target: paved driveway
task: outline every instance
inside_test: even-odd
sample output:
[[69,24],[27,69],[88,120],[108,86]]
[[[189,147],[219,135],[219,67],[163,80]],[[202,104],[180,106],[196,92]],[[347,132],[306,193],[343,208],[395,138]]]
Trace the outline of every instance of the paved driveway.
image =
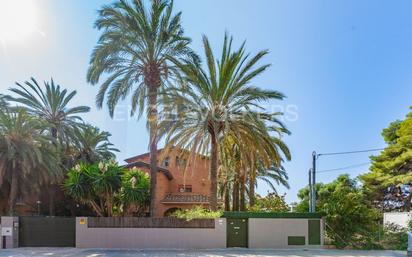
[[406,252],[382,251],[355,251],[323,250],[264,250],[242,249],[203,250],[161,250],[115,250],[93,249],[54,248],[18,248],[20,249],[6,250],[0,250],[0,257],[19,257],[24,256],[35,257],[52,257],[56,256],[63,257],[116,257],[125,257],[138,256],[151,257],[160,256],[164,257],[169,256],[173,256],[180,257],[184,256],[201,257],[233,257],[237,256],[254,257],[324,257],[402,257],[406,256]]

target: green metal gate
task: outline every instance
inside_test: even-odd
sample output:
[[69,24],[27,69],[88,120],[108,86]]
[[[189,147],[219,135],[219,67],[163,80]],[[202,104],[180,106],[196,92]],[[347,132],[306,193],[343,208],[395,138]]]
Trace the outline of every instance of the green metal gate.
[[75,225],[76,227],[75,217],[19,217],[19,247],[75,247]]
[[242,247],[247,248],[248,246],[248,219],[227,219],[227,247]]
[[308,220],[308,241],[309,245],[320,245],[321,243],[321,235],[320,220]]

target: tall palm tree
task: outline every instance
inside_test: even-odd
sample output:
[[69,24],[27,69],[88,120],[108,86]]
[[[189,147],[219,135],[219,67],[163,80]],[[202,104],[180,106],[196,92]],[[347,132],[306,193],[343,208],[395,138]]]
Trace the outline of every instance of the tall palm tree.
[[38,117],[43,120],[48,124],[50,131],[50,135],[55,139],[63,143],[67,144],[73,136],[75,128],[82,124],[82,119],[79,115],[90,111],[90,107],[82,106],[69,107],[69,105],[77,93],[76,91],[67,91],[54,83],[52,78],[50,82],[44,81],[44,88],[40,87],[37,81],[33,77],[28,81],[24,82],[24,84],[16,83],[17,87],[9,89],[18,96],[8,96],[7,99],[23,105],[29,113]]
[[[283,158],[290,160],[290,153],[286,145],[279,138],[273,137],[272,143],[262,142],[258,136],[253,139],[258,143],[257,145],[247,141],[240,137],[235,141],[233,137],[229,133],[222,141],[219,148],[220,154],[220,170],[222,174],[219,177],[220,192],[225,198],[225,207],[228,211],[230,199],[229,190],[232,189],[232,209],[236,211],[239,210],[244,211],[246,208],[247,196],[246,198],[247,187],[246,183],[249,182],[249,206],[253,208],[255,197],[255,187],[257,187],[257,179],[267,182],[275,192],[276,190],[274,183],[283,185],[288,188],[288,177],[286,172],[282,166]],[[271,122],[268,128],[271,130],[278,127],[277,123]],[[278,132],[282,134],[287,130],[283,129]],[[274,147],[278,152],[270,151]],[[266,126],[262,122],[261,126]]]
[[[0,112],[0,186],[5,182],[9,184],[10,191],[9,194],[9,211],[10,215],[15,215],[15,206],[17,198],[24,193],[32,192],[34,185],[44,185],[61,176],[55,153],[49,143],[50,139],[43,133],[46,128],[45,124],[22,109],[18,109],[13,111],[7,110]],[[22,184],[31,185],[26,187],[21,187]]]
[[222,54],[220,60],[215,60],[213,52],[206,36],[203,37],[203,42],[207,66],[207,70],[203,69],[198,62],[186,62],[178,65],[182,71],[182,78],[185,83],[183,86],[174,88],[169,91],[168,95],[164,97],[164,102],[174,108],[178,105],[179,114],[172,120],[168,117],[163,118],[159,126],[162,135],[166,134],[167,147],[177,146],[176,149],[181,148],[210,155],[210,178],[211,182],[210,193],[210,209],[217,210],[217,180],[219,161],[219,146],[223,139],[230,135],[236,141],[258,148],[263,147],[273,156],[276,152],[276,148],[271,146],[271,138],[266,127],[261,125],[264,121],[270,122],[273,118],[272,114],[265,112],[258,103],[273,99],[280,100],[285,97],[280,92],[269,90],[264,90],[255,86],[251,85],[253,79],[264,72],[270,65],[256,66],[257,62],[268,53],[263,51],[250,58],[245,52],[244,43],[237,51],[232,51],[232,39],[225,35]]
[[181,24],[181,13],[172,14],[173,2],[166,0],[151,0],[151,7],[146,7],[142,0],[121,0],[109,5],[104,6],[99,12],[99,17],[94,25],[103,32],[92,54],[87,79],[92,84],[97,84],[103,74],[107,75],[96,97],[96,105],[101,108],[106,98],[107,105],[111,116],[113,116],[114,110],[119,101],[131,94],[131,116],[138,112],[138,117],[141,116],[146,106],[150,133],[149,147],[150,151],[151,189],[151,195],[150,214],[155,217],[157,165],[157,120],[158,112],[157,108],[158,94],[168,83],[173,77],[178,76],[178,71],[172,61],[187,57],[198,59],[189,47],[191,40],[183,35],[183,30]]
[[109,142],[110,133],[105,131],[100,131],[100,129],[96,127],[89,125],[85,125],[80,129],[75,132],[76,140],[74,141],[75,149],[75,159],[84,163],[94,163],[115,158],[114,152],[119,152],[119,150],[113,147],[113,144]]
[[[32,80],[24,82],[24,84],[16,83],[17,87],[9,89],[18,96],[7,96],[7,99],[23,105],[29,114],[36,116],[46,123],[49,129],[49,133],[55,143],[59,142],[62,147],[67,147],[73,138],[75,129],[83,123],[82,118],[78,115],[89,112],[90,108],[86,106],[81,106],[69,107],[70,102],[71,102],[76,94],[76,91],[69,92],[54,83],[53,79],[49,82],[44,82],[44,88],[40,87],[37,81],[33,78],[30,79]],[[49,190],[49,214],[54,216],[54,197],[56,188],[55,185],[50,185]]]
[[[274,191],[277,191],[271,182],[275,182],[279,185],[280,184],[288,188],[287,180],[288,178],[287,173],[283,167],[282,163],[285,159],[290,162],[291,158],[291,154],[287,145],[283,142],[282,137],[285,134],[290,135],[290,131],[278,119],[274,118],[272,123],[268,126],[268,130],[277,134],[271,137],[272,143],[276,150],[276,154],[269,157],[269,159],[267,158],[262,159],[262,152],[254,152],[256,151],[249,152],[253,155],[252,159],[255,161],[251,163],[250,170],[248,178],[249,182],[249,199],[250,207],[253,207],[255,203],[255,187],[257,187],[257,179],[265,181],[269,184]],[[280,115],[279,112],[276,116]]]

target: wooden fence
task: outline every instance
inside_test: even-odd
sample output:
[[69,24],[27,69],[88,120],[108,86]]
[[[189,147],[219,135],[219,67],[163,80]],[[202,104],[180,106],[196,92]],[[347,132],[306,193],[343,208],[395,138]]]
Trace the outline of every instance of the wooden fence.
[[209,228],[207,229],[215,228],[215,219],[195,219],[188,221],[188,220],[171,217],[163,218],[156,218],[134,217],[88,217],[88,221],[87,224],[88,228]]

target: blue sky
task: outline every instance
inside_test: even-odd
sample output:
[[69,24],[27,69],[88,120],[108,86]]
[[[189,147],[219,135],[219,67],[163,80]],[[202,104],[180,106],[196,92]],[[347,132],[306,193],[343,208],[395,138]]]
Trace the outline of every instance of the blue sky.
[[[183,11],[183,25],[188,36],[192,37],[194,50],[201,51],[201,34],[207,34],[215,50],[219,51],[225,30],[233,35],[237,44],[247,39],[247,50],[254,53],[262,49],[270,49],[270,54],[263,60],[273,66],[255,82],[261,87],[279,90],[288,96],[282,103],[271,103],[270,108],[276,107],[286,111],[285,123],[293,134],[284,138],[292,152],[292,161],[285,165],[290,177],[291,190],[279,188],[279,192],[286,193],[288,202],[295,201],[297,191],[307,184],[307,171],[310,166],[312,151],[327,152],[368,149],[385,146],[379,132],[392,121],[403,118],[412,104],[412,17],[410,13],[412,1],[384,1],[364,0],[328,1],[269,0],[251,1],[243,0],[207,1],[175,0],[175,10]],[[111,1],[95,0],[68,0],[64,1],[34,0],[39,19],[38,29],[42,33],[36,33],[21,42],[6,42],[0,50],[0,93],[5,93],[17,81],[24,81],[32,76],[43,82],[51,77],[63,86],[79,92],[74,104],[90,105],[93,111],[85,116],[86,120],[113,134],[112,141],[122,152],[117,156],[119,160],[147,151],[148,138],[144,119],[139,122],[132,118],[126,119],[124,104],[119,110],[117,120],[110,119],[106,110],[96,110],[93,100],[98,88],[87,84],[85,77],[90,55],[99,35],[93,27],[97,9],[103,4]],[[346,156],[324,157],[319,158],[319,170],[337,168],[367,162],[369,153]],[[343,171],[319,174],[318,181],[329,182]],[[367,170],[366,166],[346,170],[350,175],[355,176]],[[268,187],[262,183],[258,191],[263,194],[267,193]]]

